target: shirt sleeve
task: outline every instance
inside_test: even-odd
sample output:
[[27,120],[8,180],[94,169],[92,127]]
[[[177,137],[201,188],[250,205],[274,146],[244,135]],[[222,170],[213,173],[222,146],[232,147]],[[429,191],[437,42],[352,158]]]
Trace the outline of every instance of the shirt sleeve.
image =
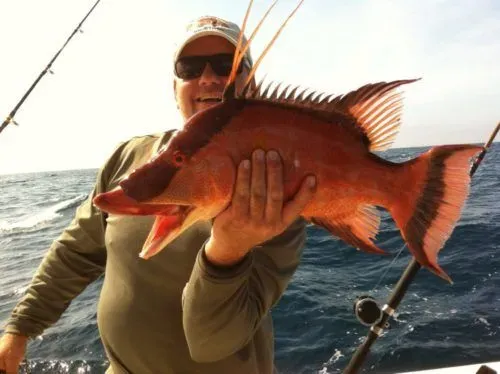
[[186,285],[183,294],[183,323],[190,354],[195,361],[201,362],[218,361],[242,349],[252,338],[262,319],[278,301],[284,292],[299,264],[306,235],[305,221],[301,218],[296,221],[285,232],[251,251],[241,262],[230,268],[220,268],[209,263],[205,256],[204,248],[199,252],[189,281]]
[[5,326],[5,332],[33,337],[39,335],[58,320],[73,299],[104,272],[106,261],[106,252],[104,238],[106,216],[93,205],[92,200],[99,193],[105,190],[111,167],[119,155],[121,147],[118,147],[110,159],[98,172],[95,186],[85,201],[77,208],[75,216],[70,224],[52,244],[36,271],[32,280],[25,293],[13,310]]

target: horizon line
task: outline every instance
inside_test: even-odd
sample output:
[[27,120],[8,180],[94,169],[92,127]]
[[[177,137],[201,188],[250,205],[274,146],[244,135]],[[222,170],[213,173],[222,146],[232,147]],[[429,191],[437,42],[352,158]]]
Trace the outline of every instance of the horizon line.
[[[5,173],[0,170],[0,177],[6,176],[10,176],[24,174],[49,173],[53,173],[74,171],[78,171],[99,170],[101,167],[83,167],[79,168],[53,169],[40,170],[36,170],[16,172],[9,172]],[[388,152],[404,149],[429,148],[430,148],[442,145],[449,145],[447,144],[427,144],[429,145],[409,146],[405,146],[395,147],[388,149],[384,151],[376,151],[377,154],[385,154]],[[470,142],[462,144],[471,144],[483,146],[485,143],[475,142]],[[493,141],[491,147],[495,144],[500,144],[500,140],[496,140],[498,141]],[[103,163],[106,161],[104,159]]]

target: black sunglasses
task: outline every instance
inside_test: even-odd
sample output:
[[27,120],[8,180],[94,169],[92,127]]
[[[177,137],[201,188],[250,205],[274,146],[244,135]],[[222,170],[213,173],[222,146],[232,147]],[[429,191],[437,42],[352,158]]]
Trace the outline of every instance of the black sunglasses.
[[[207,63],[210,64],[212,70],[219,76],[227,77],[230,74],[233,62],[234,54],[214,54],[216,55],[192,56],[187,56],[179,58],[175,63],[175,72],[176,76],[182,79],[187,80],[198,78],[201,76]],[[238,69],[238,74],[242,72],[243,68],[243,64],[247,61],[243,60]]]

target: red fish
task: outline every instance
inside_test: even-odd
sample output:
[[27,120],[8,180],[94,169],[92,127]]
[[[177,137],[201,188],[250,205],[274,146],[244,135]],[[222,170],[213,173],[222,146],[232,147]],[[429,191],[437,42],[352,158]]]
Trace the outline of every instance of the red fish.
[[483,147],[468,144],[437,146],[409,162],[396,163],[385,160],[373,152],[387,149],[392,143],[399,129],[402,104],[398,87],[416,80],[401,80],[366,85],[345,95],[336,96],[311,93],[304,98],[305,91],[296,96],[296,88],[279,91],[278,86],[271,90],[252,86],[251,80],[262,55],[253,68],[242,92],[235,95],[234,86],[235,72],[245,52],[240,43],[236,50],[233,67],[221,102],[194,115],[148,163],[132,172],[115,190],[98,195],[94,200],[96,206],[109,213],[132,215],[156,215],[156,220],[140,254],[145,259],[157,253],[189,227],[200,220],[210,220],[227,207],[232,197],[237,165],[244,159],[250,159],[252,151],[257,148],[278,151],[283,158],[285,200],[294,194],[305,176],[312,174],[317,177],[317,190],[314,198],[301,213],[305,219],[328,230],[332,235],[361,250],[374,253],[386,253],[374,243],[380,221],[377,206],[386,209],[391,215],[411,253],[422,266],[451,282],[449,277],[438,264],[438,253],[450,235],[460,216],[469,191],[471,160]]

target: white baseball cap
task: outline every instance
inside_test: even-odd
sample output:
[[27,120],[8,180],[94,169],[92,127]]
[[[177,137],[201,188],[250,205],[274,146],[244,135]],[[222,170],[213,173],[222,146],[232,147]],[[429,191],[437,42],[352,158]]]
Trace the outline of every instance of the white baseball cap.
[[[223,37],[230,42],[236,47],[237,45],[240,32],[240,27],[234,23],[214,16],[202,16],[188,23],[176,46],[173,61],[174,65],[183,49],[187,44],[201,37],[211,35]],[[249,69],[253,64],[250,48],[249,47],[246,52],[243,61]],[[243,34],[243,47],[247,42],[247,38]]]

